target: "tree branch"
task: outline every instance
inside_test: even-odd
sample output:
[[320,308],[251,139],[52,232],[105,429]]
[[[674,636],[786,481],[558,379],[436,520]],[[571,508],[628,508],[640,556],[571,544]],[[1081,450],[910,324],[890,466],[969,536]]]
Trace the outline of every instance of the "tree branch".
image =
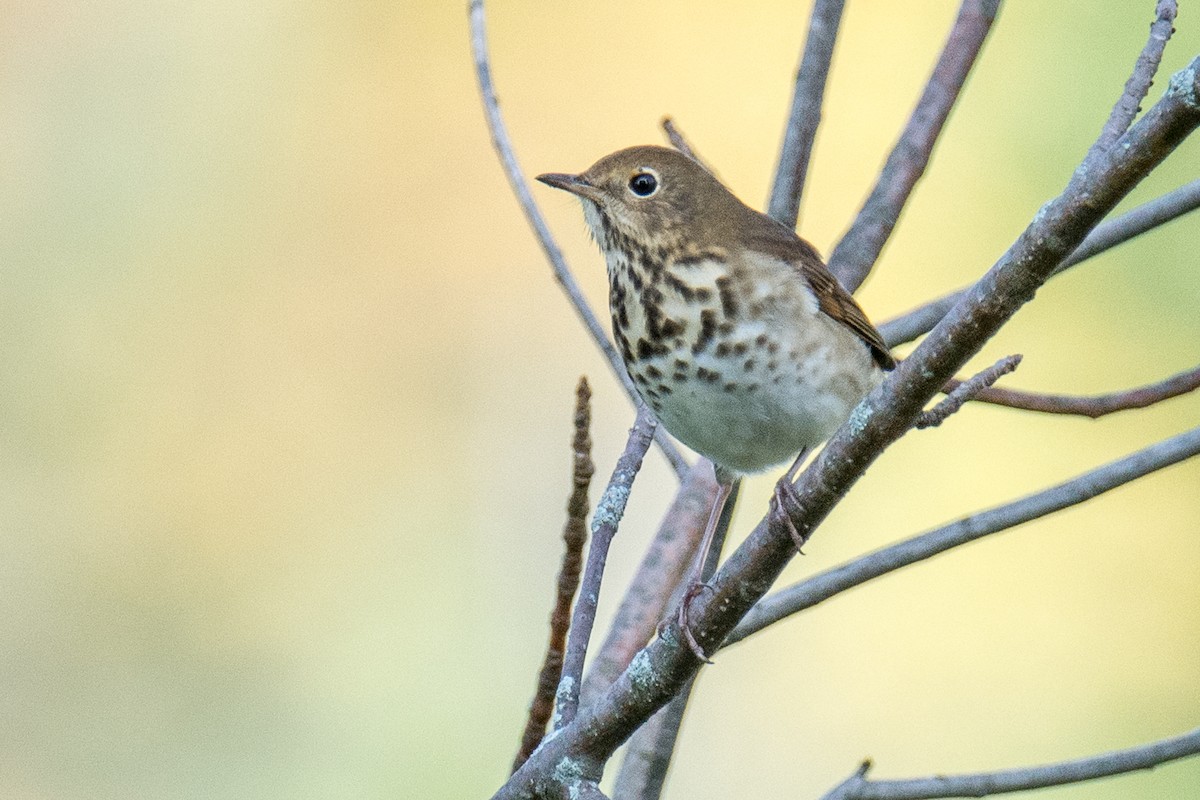
[[1120,486],[1200,454],[1200,427],[1145,448],[1064,482],[1014,501],[972,515],[865,555],[780,590],[758,602],[726,640],[727,647],[791,615],[801,612],[854,587],[959,546],[1080,504]]
[[[989,387],[979,392],[972,398],[976,401],[1036,412],[1084,416],[1095,419],[1119,411],[1145,408],[1155,404],[1193,391],[1200,387],[1200,365],[1159,382],[1128,390],[1090,396],[1080,396],[1038,393],[1006,388]],[[959,382],[953,380],[949,386]]]
[[[693,675],[668,704],[649,719],[631,738],[614,789],[614,796],[619,800],[658,800],[663,789],[686,708],[697,676]],[[700,567],[700,581],[706,583],[716,571],[741,489],[741,480],[735,480],[725,502],[704,563]],[[678,583],[672,597],[674,604],[681,603],[692,588],[689,574],[683,582]],[[707,520],[701,522],[702,528]]]
[[[1169,193],[1144,204],[1114,219],[1105,222],[1092,231],[1080,245],[1051,275],[1056,275],[1139,235],[1173,220],[1200,207],[1200,178]],[[894,319],[880,324],[878,328],[888,346],[893,347],[913,340],[930,331],[967,292],[964,288],[918,307]]]
[[717,493],[717,486],[710,461],[700,459],[685,477],[655,536],[646,552],[614,617],[606,639],[593,657],[581,690],[581,705],[590,705],[628,665],[636,652],[651,639],[675,589],[691,564]]
[[[469,11],[472,50],[479,89],[492,143],[511,187],[523,212],[552,268],[553,273],[594,343],[601,351],[613,372],[635,405],[639,405],[641,401],[617,351],[586,300],[534,200],[519,164],[499,108],[499,102],[491,72],[490,58],[487,43],[483,0],[470,0]],[[678,477],[682,477],[688,468],[686,461],[666,433],[660,429],[655,440]]]
[[[1200,57],[1173,78],[1167,93],[1108,151],[1080,165],[1062,195],[1046,204],[1011,248],[917,348],[859,406],[798,480],[791,520],[799,535],[811,534],[876,458],[907,430],[929,400],[1035,292],[1061,260],[1079,245],[1091,228],[1200,123]],[[497,800],[555,793],[554,771],[566,760],[587,774],[599,771],[618,746],[653,713],[670,699],[698,669],[699,663],[682,639],[677,623],[668,624],[657,639],[638,653],[610,689],[538,750],[494,796]],[[693,601],[689,614],[697,640],[709,650],[722,642],[740,619],[769,588],[795,553],[789,533],[763,521],[727,560],[706,591]]]
[[585,376],[581,377],[577,386],[574,419],[572,492],[567,503],[568,517],[563,532],[564,552],[557,582],[556,600],[550,621],[550,635],[520,747],[512,768],[513,772],[527,759],[543,738],[553,707],[556,687],[561,677],[564,650],[571,613],[571,603],[579,584],[583,548],[587,537],[588,488],[595,468],[591,458],[590,417],[590,390]]
[[1001,377],[1015,370],[1023,357],[1019,355],[1012,355],[1002,359],[991,366],[965,381],[953,381],[954,387],[941,402],[932,409],[921,413],[914,424],[914,428],[921,429],[938,426],[970,400],[976,399]]
[[1176,0],[1157,0],[1156,19],[1151,25],[1149,38],[1137,59],[1133,70],[1125,85],[1124,92],[1114,106],[1097,140],[1091,147],[1095,150],[1107,150],[1129,128],[1140,109],[1140,104],[1147,94],[1157,71],[1168,40],[1174,32],[1173,22],[1177,14]]
[[816,134],[821,118],[824,92],[845,0],[816,0],[810,18],[806,42],[795,83],[790,113],[768,207],[768,214],[791,229],[796,227],[807,170]]
[[887,160],[874,189],[852,225],[830,255],[829,267],[847,289],[853,291],[859,287],[875,264],[916,184],[928,165],[935,143],[991,28],[999,9],[1000,0],[964,0],[928,83],[909,121]]
[[580,594],[572,618],[567,649],[557,695],[557,711],[554,728],[558,730],[573,720],[577,710],[584,661],[594,622],[607,553],[623,514],[633,481],[641,467],[642,461],[651,441],[656,424],[650,411],[643,405],[639,405],[637,417],[622,455],[618,459],[609,482],[596,508],[592,523],[592,539]]
[[1034,767],[952,776],[940,775],[921,779],[874,781],[867,780],[865,774],[870,765],[866,763],[851,777],[824,796],[822,800],[923,800],[927,798],[976,797],[1069,784],[1146,769],[1200,753],[1200,727],[1187,733],[1138,746],[1094,756]]

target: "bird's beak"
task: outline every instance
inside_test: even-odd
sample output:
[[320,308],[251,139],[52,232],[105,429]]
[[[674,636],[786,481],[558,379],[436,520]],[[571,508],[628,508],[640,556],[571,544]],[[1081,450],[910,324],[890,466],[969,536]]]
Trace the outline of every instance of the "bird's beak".
[[579,175],[560,173],[546,173],[536,176],[537,180],[549,186],[563,190],[592,201],[599,201],[602,191]]

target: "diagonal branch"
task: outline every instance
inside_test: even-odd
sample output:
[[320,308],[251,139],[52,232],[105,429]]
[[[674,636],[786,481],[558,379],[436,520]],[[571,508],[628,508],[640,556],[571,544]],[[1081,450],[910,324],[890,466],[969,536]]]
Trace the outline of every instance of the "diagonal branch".
[[574,420],[575,434],[572,441],[573,462],[572,491],[567,504],[568,518],[563,530],[564,552],[557,583],[556,600],[550,623],[550,636],[521,743],[512,768],[513,772],[527,759],[543,738],[552,710],[556,687],[561,677],[564,650],[571,614],[571,603],[579,584],[583,548],[587,537],[588,490],[594,470],[591,454],[590,421],[590,390],[585,376],[581,377],[577,387]]
[[811,14],[805,47],[796,78],[790,113],[768,207],[768,215],[790,228],[796,228],[807,170],[820,119],[824,93],[845,0],[816,0]]
[[[1105,222],[1092,231],[1079,247],[1054,271],[1053,275],[1058,275],[1066,270],[1152,229],[1171,221],[1200,207],[1200,178],[1146,203],[1114,219]],[[967,292],[965,288],[922,305],[877,327],[890,348],[913,340],[930,331]]]
[[970,400],[976,399],[1001,377],[1015,370],[1022,360],[1022,356],[1018,354],[1005,357],[989,367],[964,381],[951,381],[954,385],[945,398],[933,408],[920,414],[914,424],[914,428],[921,429],[938,426]]
[[557,695],[557,712],[554,722],[554,730],[559,730],[573,719],[577,710],[584,662],[596,614],[600,590],[608,550],[623,515],[632,484],[642,465],[642,461],[651,441],[656,424],[650,411],[643,405],[639,405],[636,419],[623,452],[618,459],[609,482],[596,508],[592,523],[592,539],[580,593],[571,621],[568,644]]
[[1040,766],[983,773],[948,776],[942,775],[920,779],[872,781],[865,778],[871,763],[866,762],[847,780],[824,796],[821,800],[923,800],[927,798],[976,797],[1075,783],[1152,768],[1161,764],[1200,753],[1200,728],[1183,734],[1142,745],[1089,757]]
[[710,462],[701,458],[685,477],[642,560],[616,612],[605,640],[593,657],[581,690],[581,705],[588,705],[606,689],[628,665],[636,652],[650,640],[668,605],[672,593],[692,562],[718,489]]
[[[1016,312],[1108,211],[1200,125],[1200,61],[1200,57],[1172,78],[1168,91],[1111,149],[1081,164],[1060,196],[1046,204],[1014,244],[912,354],[864,400],[798,480],[790,519],[800,537],[811,534],[881,453],[905,433],[926,404]],[[552,775],[565,760],[588,776],[600,774],[604,763],[641,723],[670,700],[701,666],[682,637],[677,621],[666,624],[658,639],[639,652],[610,689],[541,747],[494,796],[495,800],[545,795],[561,784]],[[763,521],[728,559],[705,591],[691,603],[689,614],[697,640],[707,651],[716,647],[769,588],[795,553],[787,527]]]
[[1156,8],[1156,20],[1151,24],[1149,38],[1137,59],[1133,70],[1125,85],[1124,92],[1114,106],[1097,140],[1092,146],[1092,150],[1106,150],[1129,128],[1140,109],[1140,104],[1147,94],[1157,71],[1168,40],[1174,32],[1173,22],[1177,14],[1177,3],[1173,0],[1158,0]]
[[727,639],[724,646],[734,644],[791,615],[801,612],[854,587],[962,545],[1080,504],[1130,482],[1200,454],[1200,427],[1150,446],[1069,480],[1020,499],[975,514],[876,551],[782,589],[758,602]]
[[[487,42],[483,0],[470,0],[469,11],[472,50],[480,93],[492,143],[511,187],[525,216],[551,265],[555,277],[563,289],[583,325],[633,402],[636,407],[641,401],[617,351],[589,305],[534,200],[519,164],[501,113],[492,74]],[[689,466],[665,432],[660,429],[656,435],[658,445],[678,476],[682,477]]]
[[928,165],[935,143],[991,28],[999,9],[1000,0],[964,0],[928,83],[909,121],[887,160],[874,189],[848,231],[829,256],[829,267],[847,289],[853,291],[860,286],[876,262],[916,184]]
[[1200,387],[1200,365],[1159,382],[1128,390],[1092,396],[1079,396],[1037,393],[1005,388],[989,387],[977,393],[972,399],[982,402],[1020,409],[1045,413],[1085,416],[1095,419],[1119,411],[1145,408],[1168,399],[1192,392]]

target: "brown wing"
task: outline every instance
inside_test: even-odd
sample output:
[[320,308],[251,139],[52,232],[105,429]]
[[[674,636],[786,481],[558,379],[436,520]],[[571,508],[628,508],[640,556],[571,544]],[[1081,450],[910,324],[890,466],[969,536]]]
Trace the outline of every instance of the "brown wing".
[[789,229],[764,215],[754,212],[760,221],[756,228],[752,247],[791,263],[811,287],[818,301],[820,311],[851,329],[870,349],[877,364],[884,370],[892,370],[896,364],[882,337],[853,298],[828,269],[815,249]]

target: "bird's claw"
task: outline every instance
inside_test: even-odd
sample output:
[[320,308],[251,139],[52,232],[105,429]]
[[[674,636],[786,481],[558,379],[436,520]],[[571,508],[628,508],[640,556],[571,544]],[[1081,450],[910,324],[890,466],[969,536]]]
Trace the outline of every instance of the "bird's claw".
[[703,663],[708,664],[714,663],[707,656],[691,631],[689,616],[690,603],[704,591],[713,591],[712,587],[704,583],[693,582],[679,603],[677,614],[677,622],[687,645],[695,657]]
[[782,527],[790,537],[798,553],[803,554],[802,548],[807,542],[809,535],[802,535],[795,526],[787,509],[789,507],[796,508],[800,502],[793,485],[786,475],[785,477],[776,483],[770,505],[768,521],[768,526]]

